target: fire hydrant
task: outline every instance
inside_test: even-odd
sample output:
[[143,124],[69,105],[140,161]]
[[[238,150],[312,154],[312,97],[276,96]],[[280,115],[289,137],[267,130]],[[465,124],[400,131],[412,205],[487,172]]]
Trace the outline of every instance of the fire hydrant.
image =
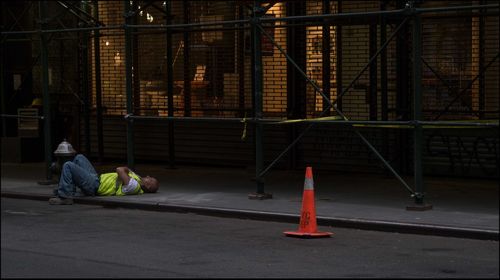
[[72,161],[74,158],[76,154],[76,152],[73,148],[71,144],[64,139],[58,146],[58,147],[54,152],[55,158],[56,156],[56,161],[52,162],[50,169],[51,173],[57,177],[56,180],[59,181],[59,177],[60,177],[63,164],[68,161]]

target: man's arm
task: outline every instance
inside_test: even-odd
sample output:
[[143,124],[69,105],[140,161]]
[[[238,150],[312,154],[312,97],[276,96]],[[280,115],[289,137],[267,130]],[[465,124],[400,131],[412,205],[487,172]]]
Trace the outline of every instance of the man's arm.
[[117,173],[119,178],[120,178],[124,185],[128,185],[131,178],[128,174],[130,171],[128,167],[122,166],[124,167],[117,167],[116,170]]

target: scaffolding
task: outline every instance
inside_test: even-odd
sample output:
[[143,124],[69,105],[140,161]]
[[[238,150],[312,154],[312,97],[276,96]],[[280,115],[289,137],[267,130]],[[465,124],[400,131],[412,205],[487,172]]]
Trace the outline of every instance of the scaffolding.
[[[175,124],[184,121],[208,121],[241,123],[246,127],[250,123],[254,129],[254,148],[256,191],[248,197],[262,199],[273,197],[264,190],[264,176],[314,127],[319,123],[335,127],[347,127],[353,131],[391,174],[407,189],[417,208],[430,209],[424,200],[425,194],[422,165],[424,129],[447,128],[482,128],[498,130],[498,121],[481,121],[485,112],[483,95],[479,105],[480,120],[464,121],[441,121],[440,119],[464,93],[478,81],[480,92],[484,86],[484,74],[487,69],[499,61],[499,51],[488,62],[482,57],[477,75],[466,84],[432,121],[425,121],[423,114],[423,67],[431,72],[451,91],[452,87],[422,54],[423,43],[422,26],[422,17],[428,15],[436,17],[457,16],[473,17],[498,16],[499,4],[482,4],[429,8],[416,7],[414,1],[408,1],[402,6],[392,10],[386,10],[387,1],[381,1],[380,11],[343,13],[339,8],[335,14],[330,11],[330,1],[323,1],[323,13],[311,15],[289,15],[282,17],[267,17],[266,13],[279,1],[245,1],[241,9],[246,9],[251,16],[233,20],[177,23],[172,23],[172,1],[143,1],[123,1],[124,24],[104,25],[99,19],[99,1],[56,1],[64,10],[77,18],[80,27],[48,29],[47,23],[51,18],[47,11],[47,1],[40,1],[38,5],[38,30],[12,31],[18,20],[10,27],[3,27],[1,34],[2,43],[22,37],[38,37],[40,43],[41,87],[43,103],[43,116],[39,117],[43,122],[45,150],[44,155],[48,180],[51,176],[49,170],[52,159],[51,107],[49,89],[48,42],[55,33],[81,34],[81,55],[83,74],[83,96],[80,100],[84,110],[85,151],[90,154],[91,148],[90,128],[91,108],[88,64],[91,45],[89,39],[93,38],[94,61],[95,107],[98,155],[101,159],[104,153],[101,66],[101,31],[119,32],[116,36],[124,36],[125,53],[124,58],[125,75],[126,111],[123,117],[126,122],[126,141],[127,163],[132,169],[135,164],[135,120],[166,120],[168,125],[168,154],[170,167],[174,166],[176,161]],[[184,34],[183,45],[189,45],[189,32],[223,31],[250,31],[252,107],[249,117],[243,112],[239,112],[239,117],[203,117],[191,116],[191,94],[184,94],[185,116],[174,116],[174,66],[177,56],[172,43],[174,34]],[[264,94],[263,59],[263,43],[264,39],[284,56],[291,70],[304,79],[321,100],[321,112],[310,118],[274,118],[264,117],[263,98]],[[134,94],[138,85],[134,69],[137,60],[134,49],[137,44],[135,36],[140,29],[155,32],[166,38],[166,91],[167,115],[153,116],[138,114],[134,105],[140,102]],[[340,34],[343,26],[370,23],[369,58],[346,87],[338,80],[336,87],[336,99],[332,102],[330,62],[330,27],[335,26]],[[404,32],[411,34],[411,63],[405,64],[411,75],[411,80],[406,82],[413,92],[412,109],[413,116],[403,120],[389,120],[387,106],[387,47]],[[321,87],[302,66],[269,32],[270,23],[276,28],[293,28],[299,26],[322,26],[322,39],[323,70]],[[408,129],[412,131],[413,145],[413,188],[361,131],[366,127]],[[368,69],[370,78],[370,94],[377,98],[377,63],[380,59],[381,75],[380,79],[382,115],[381,120],[377,120],[377,101],[372,102],[370,120],[353,120],[344,112],[342,100],[356,85]],[[294,125],[299,121],[305,123],[305,128],[299,133],[294,129],[293,139],[268,166],[264,166],[264,149],[263,144],[265,127],[276,125]],[[162,12],[165,18],[165,24],[138,24],[136,19],[148,6]],[[6,101],[2,99],[2,119],[4,131],[6,119],[23,117],[5,113]],[[190,78],[184,78],[184,91],[190,92],[193,85]],[[342,57],[337,58],[337,75],[342,75]],[[388,37],[386,32],[388,23],[395,26]],[[190,60],[189,52],[184,51],[184,64]],[[191,70],[184,65],[184,76],[189,76]],[[2,98],[4,98],[4,83],[2,74]],[[480,36],[484,32],[479,21]],[[5,54],[2,49],[2,68]],[[337,34],[337,40],[342,40],[342,36]],[[377,35],[381,37],[377,47]],[[7,6],[2,1],[2,9]],[[183,12],[188,10],[188,2]],[[498,106],[496,112],[498,118]]]

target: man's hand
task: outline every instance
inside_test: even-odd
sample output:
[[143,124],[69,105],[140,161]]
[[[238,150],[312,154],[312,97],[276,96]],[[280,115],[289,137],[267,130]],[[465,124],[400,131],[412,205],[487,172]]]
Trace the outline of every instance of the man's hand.
[[122,167],[117,167],[116,170],[117,173],[119,178],[120,178],[124,185],[128,185],[130,178],[128,174],[130,171],[128,167],[124,166]]

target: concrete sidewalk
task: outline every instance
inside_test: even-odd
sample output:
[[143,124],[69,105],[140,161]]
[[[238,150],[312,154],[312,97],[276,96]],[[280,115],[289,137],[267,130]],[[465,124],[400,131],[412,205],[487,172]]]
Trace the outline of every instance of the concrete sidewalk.
[[[409,192],[395,178],[382,175],[360,174],[335,174],[313,169],[316,207],[318,225],[322,231],[329,225],[328,231],[335,231],[335,227],[346,227],[363,229],[481,239],[498,240],[499,228],[499,219],[498,180],[492,180],[441,178],[424,178],[426,193],[425,202],[433,206],[433,210],[419,211],[409,211],[405,208],[414,204]],[[109,207],[128,207],[152,210],[187,212],[210,215],[289,222],[292,224],[283,231],[297,229],[300,215],[304,178],[304,171],[293,171],[271,170],[265,177],[265,192],[272,194],[272,199],[256,200],[247,197],[256,191],[253,171],[241,168],[180,166],[173,170],[166,166],[137,164],[136,169],[138,174],[155,176],[161,181],[159,193],[135,196],[113,197],[80,197],[75,199],[75,203],[97,204]],[[44,163],[1,163],[1,189],[2,197],[10,197],[45,200],[52,196],[52,190],[57,185],[41,185],[36,182],[45,180]],[[98,172],[109,172],[115,169],[110,166],[97,166]],[[412,182],[411,178],[404,178],[408,183]]]

